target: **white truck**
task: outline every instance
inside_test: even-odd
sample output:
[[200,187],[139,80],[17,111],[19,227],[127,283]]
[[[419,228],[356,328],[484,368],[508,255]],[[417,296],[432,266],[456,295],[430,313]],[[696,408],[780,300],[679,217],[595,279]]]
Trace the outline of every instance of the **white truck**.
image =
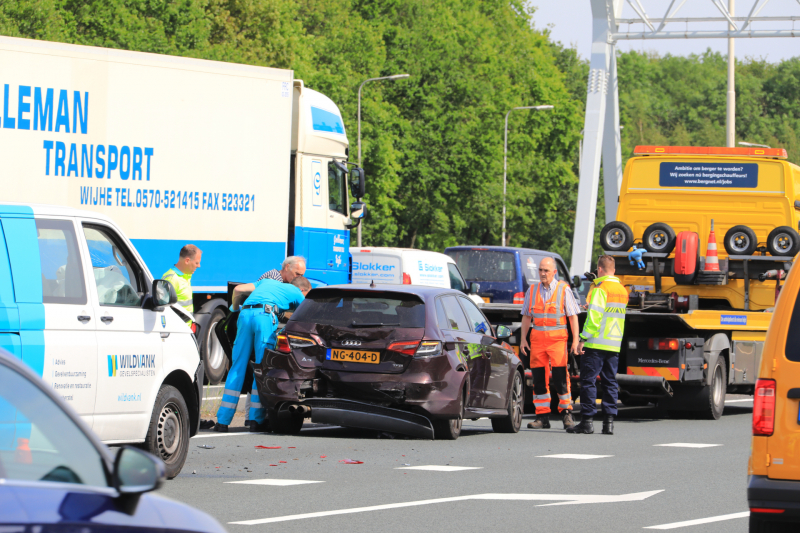
[[30,204],[53,204],[97,212],[111,217],[127,235],[156,279],[176,263],[180,247],[191,242],[203,251],[201,267],[193,276],[195,320],[201,325],[201,353],[208,381],[215,384],[224,378],[228,362],[211,331],[226,314],[227,282],[252,282],[267,270],[278,267],[287,254],[307,257],[307,277],[317,284],[348,283],[350,274],[349,230],[366,212],[361,201],[350,206],[349,196],[360,199],[364,194],[364,171],[347,163],[348,141],[340,111],[330,99],[293,78],[294,71],[13,38],[0,37],[0,69],[3,73],[0,159],[3,163],[2,201]]

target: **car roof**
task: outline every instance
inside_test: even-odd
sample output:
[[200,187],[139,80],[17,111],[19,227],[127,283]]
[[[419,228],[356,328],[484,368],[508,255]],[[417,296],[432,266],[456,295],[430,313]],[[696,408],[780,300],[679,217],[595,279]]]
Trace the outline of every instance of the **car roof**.
[[104,221],[113,224],[111,218],[97,212],[77,209],[69,207],[45,204],[28,204],[9,202],[0,202],[0,215],[9,214],[19,215],[20,214],[52,216],[74,217],[89,218]]
[[401,255],[407,253],[414,253],[429,254],[439,256],[447,262],[454,262],[452,258],[441,252],[409,248],[393,247],[354,247],[350,246],[350,253],[388,253],[396,255]]
[[428,298],[436,296],[440,294],[448,294],[463,295],[462,292],[454,289],[431,286],[405,284],[401,285],[393,284],[377,284],[373,287],[367,284],[343,284],[337,285],[322,286],[312,290],[329,289],[335,289],[365,291],[370,292],[391,292],[411,294],[424,298]]

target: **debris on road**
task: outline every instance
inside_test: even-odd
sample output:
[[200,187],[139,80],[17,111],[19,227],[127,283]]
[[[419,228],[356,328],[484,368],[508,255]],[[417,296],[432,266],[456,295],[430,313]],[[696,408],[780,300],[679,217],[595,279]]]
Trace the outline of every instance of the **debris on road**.
[[205,449],[215,449],[215,447],[214,446],[206,445],[199,445],[198,448]]
[[340,460],[339,463],[348,464],[363,464],[363,462],[362,461],[347,459],[342,459],[344,460]]
[[257,449],[279,449],[282,447],[280,446],[268,446],[258,445],[254,447]]

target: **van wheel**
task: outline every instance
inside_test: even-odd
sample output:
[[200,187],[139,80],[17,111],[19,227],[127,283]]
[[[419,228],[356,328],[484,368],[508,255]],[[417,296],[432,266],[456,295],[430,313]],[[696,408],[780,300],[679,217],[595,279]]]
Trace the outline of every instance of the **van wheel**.
[[165,463],[167,479],[172,479],[179,474],[185,462],[188,452],[190,434],[189,421],[189,412],[184,398],[176,388],[170,385],[162,385],[157,396],[153,409],[150,423],[144,445],[145,450],[159,458]]
[[662,223],[654,223],[647,227],[642,238],[643,244],[646,250],[653,253],[670,253],[674,249],[676,242],[676,236],[674,231],[668,224]]
[[792,228],[787,226],[783,226],[774,229],[769,233],[767,241],[767,249],[772,256],[787,256],[792,257],[800,251],[800,235]]
[[724,240],[724,247],[729,255],[751,255],[756,251],[757,243],[757,239],[753,230],[746,226],[742,225],[738,225],[731,228],[726,232]]
[[720,355],[716,360],[713,366],[709,368],[711,375],[711,383],[704,388],[703,395],[703,400],[708,403],[703,406],[702,410],[704,418],[718,420],[722,415],[724,408],[726,393],[726,376],[725,359]]
[[508,412],[508,416],[503,418],[493,418],[491,421],[494,432],[501,433],[518,433],[521,427],[523,411],[523,400],[524,396],[523,392],[522,377],[519,372],[515,372],[514,382],[509,393]]
[[603,249],[612,252],[626,252],[633,246],[633,234],[629,226],[623,222],[618,221],[614,221],[605,225],[600,234],[600,242]]
[[215,385],[223,381],[228,367],[228,359],[223,348],[214,331],[218,323],[225,318],[226,315],[222,309],[215,309],[211,315],[203,333],[203,340],[201,348],[201,353],[204,364],[205,375],[210,385]]

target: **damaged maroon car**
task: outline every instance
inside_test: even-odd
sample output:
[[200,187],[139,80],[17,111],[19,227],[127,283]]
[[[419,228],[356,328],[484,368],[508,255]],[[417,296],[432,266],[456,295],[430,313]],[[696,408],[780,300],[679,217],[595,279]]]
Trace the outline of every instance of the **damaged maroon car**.
[[501,325],[496,333],[478,307],[460,292],[442,288],[404,285],[343,285],[313,289],[291,317],[286,327],[279,335],[276,350],[267,350],[261,364],[253,368],[261,402],[267,406],[273,432],[293,434],[299,432],[305,419],[347,427],[371,429],[428,438],[457,439],[464,419],[490,418],[495,431],[513,433],[519,432],[523,411],[523,366],[506,341],[511,332]]

